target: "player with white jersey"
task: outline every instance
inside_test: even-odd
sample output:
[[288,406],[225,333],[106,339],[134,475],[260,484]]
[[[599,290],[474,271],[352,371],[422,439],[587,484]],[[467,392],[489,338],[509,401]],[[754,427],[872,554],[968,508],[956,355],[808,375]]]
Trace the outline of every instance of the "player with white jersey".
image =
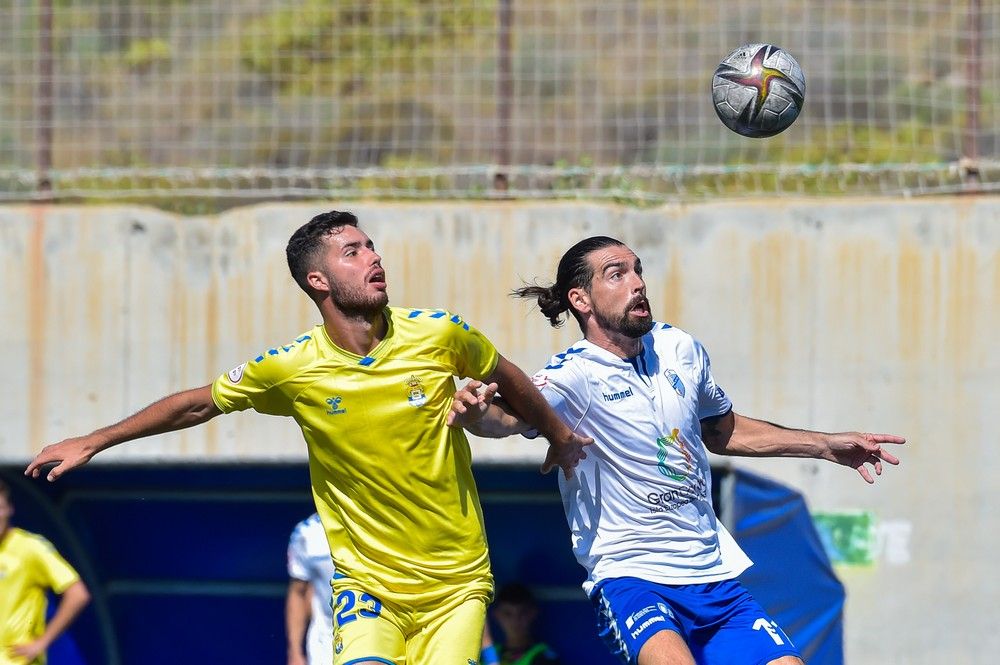
[[[335,571],[326,535],[318,513],[314,513],[297,524],[290,537],[287,555],[287,568],[290,581],[286,603],[286,623],[288,638],[288,665],[297,665],[306,662],[310,665],[328,665],[333,662],[332,639],[333,635],[332,580]],[[302,653],[303,636],[307,652]]]
[[[694,338],[678,329],[658,322],[645,337],[648,343],[637,356],[624,359],[585,339],[559,354],[534,377],[537,386],[570,425],[598,441],[571,480],[559,483],[572,532],[575,553],[589,574],[584,588],[589,594],[600,580],[618,577],[637,577],[665,584],[717,581],[736,577],[751,563],[716,516],[711,503],[711,474],[707,452],[701,443],[700,420],[728,414],[732,407],[727,395],[715,384],[704,349]],[[600,505],[590,500],[600,495]]]
[[[585,338],[554,357],[533,379],[547,400],[573,430],[595,440],[573,478],[559,482],[577,561],[588,571],[585,587],[597,610],[599,631],[614,654],[629,665],[688,665],[708,663],[731,665],[802,665],[799,653],[787,636],[735,578],[752,564],[713,512],[708,451],[724,455],[814,457],[854,467],[867,482],[874,482],[867,464],[880,475],[883,462],[898,463],[880,444],[905,442],[898,436],[850,432],[831,434],[791,429],[736,414],[728,397],[715,382],[707,352],[695,338],[676,328],[653,321],[638,257],[622,242],[601,235],[579,242],[563,255],[552,286],[529,285],[514,292],[517,296],[534,299],[553,326],[561,325],[565,311],[574,314]],[[450,422],[482,436],[531,435],[530,428],[500,399],[494,400],[497,385],[473,381],[455,395]]]

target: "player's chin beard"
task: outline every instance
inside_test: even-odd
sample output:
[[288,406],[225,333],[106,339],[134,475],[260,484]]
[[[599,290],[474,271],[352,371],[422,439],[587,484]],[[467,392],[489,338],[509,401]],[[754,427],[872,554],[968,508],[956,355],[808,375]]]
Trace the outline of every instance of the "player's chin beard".
[[346,289],[335,287],[331,292],[330,296],[334,305],[348,317],[369,320],[374,318],[381,313],[388,303],[388,295],[384,292],[380,292],[374,295],[369,295]]
[[595,316],[602,328],[613,331],[629,338],[636,339],[640,338],[650,331],[653,326],[653,321],[651,313],[641,317],[631,316],[628,310],[612,321],[602,313],[595,310]]

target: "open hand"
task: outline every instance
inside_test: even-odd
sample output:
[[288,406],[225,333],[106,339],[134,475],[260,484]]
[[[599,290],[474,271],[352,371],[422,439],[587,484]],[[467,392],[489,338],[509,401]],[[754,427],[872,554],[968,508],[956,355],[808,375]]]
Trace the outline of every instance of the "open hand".
[[485,386],[481,381],[471,380],[454,394],[451,409],[446,418],[447,425],[455,427],[468,427],[481,419],[488,409],[498,389],[498,383],[491,383]]
[[874,483],[874,479],[871,473],[873,469],[876,476],[881,475],[883,467],[882,462],[894,465],[899,465],[899,459],[882,448],[882,444],[905,444],[905,438],[893,435],[852,432],[845,432],[830,435],[827,458],[831,461],[856,469],[863,479],[870,484]]
[[558,466],[563,470],[564,477],[568,480],[573,477],[575,468],[579,462],[587,457],[584,447],[593,444],[593,439],[571,432],[569,438],[559,442],[550,441],[546,456],[541,468],[543,475]]
[[45,446],[28,465],[24,474],[33,478],[38,478],[44,465],[53,464],[57,465],[49,471],[46,477],[49,482],[54,481],[68,471],[87,463],[100,448],[98,443],[92,435],[66,439],[58,443]]

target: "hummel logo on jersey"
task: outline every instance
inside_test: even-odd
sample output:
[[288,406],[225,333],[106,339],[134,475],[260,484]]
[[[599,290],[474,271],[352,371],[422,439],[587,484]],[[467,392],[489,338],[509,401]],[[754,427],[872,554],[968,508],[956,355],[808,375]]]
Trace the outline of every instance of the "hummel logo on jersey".
[[346,409],[339,406],[342,400],[342,396],[337,396],[326,399],[326,403],[330,408],[326,413],[329,415],[334,415],[339,414],[346,413]]
[[614,402],[622,400],[629,397],[633,396],[633,392],[631,387],[623,391],[611,393],[612,394],[602,393],[603,401],[610,402]]

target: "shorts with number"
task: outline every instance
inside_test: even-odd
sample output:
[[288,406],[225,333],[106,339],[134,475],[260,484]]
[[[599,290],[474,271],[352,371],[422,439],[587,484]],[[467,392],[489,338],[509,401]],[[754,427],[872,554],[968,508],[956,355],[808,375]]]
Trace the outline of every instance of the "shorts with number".
[[488,596],[479,587],[467,591],[457,590],[445,600],[435,603],[433,607],[424,607],[382,594],[376,597],[346,578],[334,580],[333,608],[334,612],[334,665],[351,665],[368,661],[393,665],[474,665],[478,662]]
[[787,636],[739,582],[732,580],[703,584],[679,585],[665,585],[634,578],[616,578],[603,581],[593,591],[591,598],[597,612],[599,633],[608,647],[625,664],[636,665],[641,647],[660,630],[670,630],[681,634],[698,664],[762,665],[782,656],[802,657]]

